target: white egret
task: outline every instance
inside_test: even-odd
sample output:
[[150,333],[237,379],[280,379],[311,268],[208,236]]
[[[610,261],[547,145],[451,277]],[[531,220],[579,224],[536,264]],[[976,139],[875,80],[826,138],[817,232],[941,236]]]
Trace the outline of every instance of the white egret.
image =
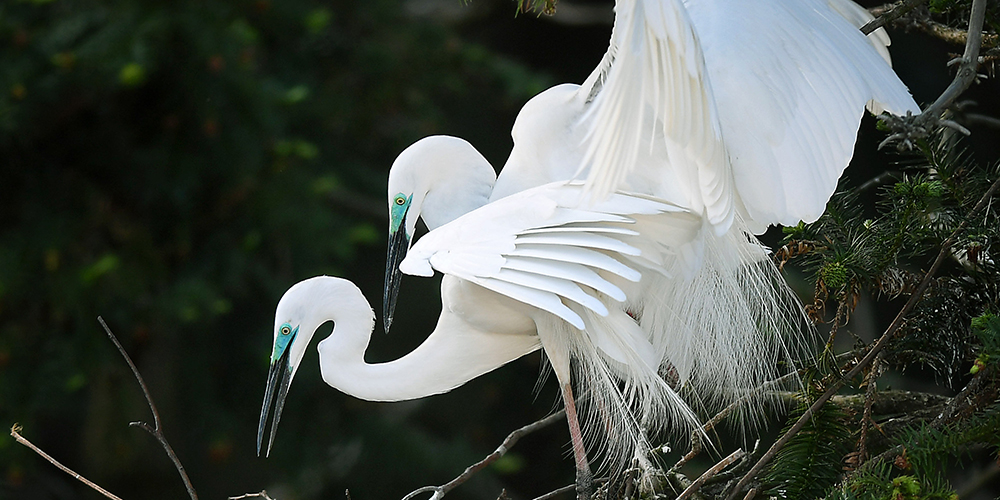
[[[762,248],[746,239],[715,245],[713,236],[706,241],[701,217],[671,203],[619,192],[585,208],[576,206],[583,193],[582,184],[554,183],[524,191],[472,211],[428,233],[414,246],[400,266],[408,273],[424,275],[442,271],[442,313],[436,329],[420,347],[397,361],[378,365],[365,365],[363,358],[373,324],[368,304],[358,297],[344,298],[344,283],[327,278],[308,280],[291,288],[280,301],[276,313],[272,361],[258,435],[260,445],[270,405],[277,401],[271,434],[272,440],[287,390],[314,330],[330,319],[338,326],[319,346],[323,378],[330,385],[360,398],[383,401],[409,399],[443,392],[542,346],[557,376],[567,410],[581,492],[589,489],[589,468],[571,386],[571,358],[592,419],[602,416],[610,454],[617,459],[626,454],[644,458],[645,442],[641,428],[660,429],[668,422],[690,426],[697,418],[663,378],[666,371],[683,376],[692,371],[683,345],[671,345],[671,337],[650,335],[651,326],[676,326],[678,337],[694,338],[687,332],[699,331],[701,345],[728,352],[727,360],[712,369],[714,382],[703,376],[700,383],[720,383],[739,390],[728,382],[760,379],[777,356],[776,338],[760,338],[760,326],[780,328],[785,306],[770,293],[757,303],[747,303],[748,288],[735,286],[714,293],[718,303],[696,304],[689,282],[711,287],[730,282],[742,263],[765,257]],[[658,294],[639,294],[639,287],[659,286]],[[661,301],[670,301],[676,309],[663,316]],[[740,325],[737,336],[720,326]],[[686,273],[688,280],[672,279]]]
[[[748,249],[746,237],[774,223],[791,224],[818,219],[852,155],[857,128],[864,111],[919,112],[917,106],[890,66],[884,29],[865,37],[856,29],[872,17],[850,0],[619,0],[610,47],[602,62],[582,85],[562,84],[540,94],[524,105],[513,127],[514,148],[494,186],[490,165],[469,145],[457,139],[435,138],[420,140],[397,157],[389,178],[390,234],[384,307],[386,325],[391,324],[399,281],[398,263],[404,258],[418,217],[423,217],[432,230],[446,209],[451,217],[488,200],[496,200],[548,182],[573,178],[586,179],[590,201],[600,200],[615,188],[650,194],[691,210],[712,228],[692,239],[693,270],[671,276],[673,281],[650,278],[627,295],[631,302],[642,304],[640,322],[651,341],[663,347],[662,365],[682,382],[693,382],[704,399],[742,393],[770,373],[760,359],[746,364],[739,349],[761,352],[780,344],[768,336],[787,331],[797,316],[759,251]],[[740,299],[754,303],[727,325],[723,307],[740,308]],[[754,324],[754,318],[769,318],[768,325]],[[474,169],[476,174],[458,175],[463,168]]]
[[[702,400],[732,400],[773,374],[773,363],[783,355],[780,337],[799,316],[761,247],[747,235],[771,224],[817,219],[850,158],[862,111],[917,112],[918,108],[887,63],[887,38],[881,30],[866,38],[855,29],[871,16],[849,0],[618,0],[612,42],[603,61],[582,86],[560,84],[527,102],[512,129],[515,146],[495,186],[489,164],[468,145],[419,148],[396,163],[471,166],[475,175],[422,171],[390,178],[390,245],[386,284],[386,324],[390,324],[400,269],[420,276],[442,271],[442,316],[427,343],[397,362],[418,370],[433,364],[433,380],[376,367],[377,390],[355,377],[372,372],[360,360],[369,335],[336,332],[320,346],[325,381],[359,397],[392,401],[442,392],[542,345],[560,382],[568,412],[581,494],[586,491],[589,468],[575,414],[570,367],[594,417],[611,415],[598,426],[608,435],[611,457],[644,450],[643,426],[656,430],[671,422],[689,422],[694,416],[661,377],[673,379]],[[336,315],[329,305],[311,309],[302,305],[312,294],[288,292],[279,305],[272,362],[258,442],[276,386],[278,399],[272,437],[286,389],[301,358],[281,337]],[[465,365],[458,352],[445,347],[463,329],[511,347]],[[488,201],[494,201],[428,233],[403,260],[418,216],[432,228]],[[629,212],[643,202],[670,210]],[[547,182],[586,178],[585,187]],[[614,193],[619,190],[648,194],[656,199]],[[311,333],[304,333],[296,348],[304,350]],[[350,361],[336,357],[342,343]]]
[[[412,224],[402,233],[405,197],[434,191],[439,200],[464,199],[466,190],[493,200],[546,183],[575,178],[586,179],[589,193],[598,198],[615,189],[654,195],[703,214],[721,236],[738,212],[752,231],[759,234],[770,224],[792,225],[817,220],[852,156],[858,127],[866,108],[872,112],[919,113],[919,108],[891,67],[888,51],[889,38],[881,27],[866,37],[857,29],[873,17],[850,0],[618,0],[611,42],[603,60],[582,85],[564,84],[553,87],[528,100],[512,127],[514,147],[494,187],[491,174],[464,186],[450,180],[434,186],[430,179],[401,174],[389,187],[390,219],[384,314],[386,328],[391,325],[400,277],[396,267],[405,255],[419,211],[411,209]],[[473,149],[468,159],[489,165],[472,147],[439,141],[411,146],[415,149],[441,148],[439,153],[426,155],[433,164],[448,163],[458,149]],[[441,210],[453,213],[467,208],[464,204]],[[396,163],[407,161],[408,152],[402,153]]]

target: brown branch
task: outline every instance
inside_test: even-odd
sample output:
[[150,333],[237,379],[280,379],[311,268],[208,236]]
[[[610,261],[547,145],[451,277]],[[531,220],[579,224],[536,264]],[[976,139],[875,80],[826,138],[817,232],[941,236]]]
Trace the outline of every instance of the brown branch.
[[531,424],[524,426],[510,433],[496,450],[482,460],[466,468],[464,472],[446,484],[439,486],[426,486],[413,491],[405,496],[402,500],[410,500],[422,493],[433,492],[431,499],[437,500],[443,497],[454,488],[464,483],[476,473],[494,462],[504,455],[521,437],[548,426],[557,421],[565,418],[565,410],[561,410]]
[[676,472],[684,465],[703,451],[702,436],[707,434],[717,425],[739,407],[747,402],[753,397],[770,388],[783,383],[795,377],[800,376],[800,372],[796,371],[784,375],[772,381],[767,382],[756,388],[748,394],[730,404],[698,429],[692,432],[691,439],[692,444],[691,450],[670,468],[670,472]]
[[183,481],[191,500],[198,500],[197,495],[183,467],[163,433],[159,415],[148,389],[141,375],[121,344],[100,315],[98,321],[117,348],[129,366],[140,386],[147,403],[152,413],[154,421],[154,427],[142,422],[131,422],[129,426],[138,427],[148,432],[158,440],[168,456],[175,466]]
[[[815,412],[829,400],[847,380],[851,380],[874,360],[893,337],[902,325],[905,317],[921,299],[932,278],[948,254],[951,247],[959,235],[978,212],[983,209],[1000,186],[1000,177],[991,186],[955,231],[944,241],[938,254],[931,267],[925,274],[921,282],[886,330],[861,361],[842,378],[834,381],[830,387],[808,408],[794,425],[777,441],[772,446],[739,482],[727,498],[731,500],[735,500],[739,492],[743,491],[762,469],[792,437],[798,433]],[[983,6],[985,0],[974,0],[973,16],[975,17],[976,5]]]
[[252,498],[256,497],[259,498],[263,498],[266,500],[275,500],[267,494],[266,490],[262,490],[257,493],[248,493],[240,496],[228,497],[228,500],[239,500],[247,498]]
[[908,115],[903,118],[884,113],[883,119],[894,132],[879,145],[880,149],[888,144],[898,142],[898,149],[912,149],[916,141],[924,138],[939,127],[949,127],[966,135],[970,133],[966,128],[951,120],[942,118],[942,114],[953,105],[956,99],[969,88],[978,76],[979,55],[983,39],[983,26],[987,0],[973,0],[968,29],[965,50],[961,58],[953,60],[948,64],[959,63],[959,68],[953,80],[935,101],[918,115]]
[[11,429],[11,436],[19,443],[27,447],[67,474],[73,477],[108,498],[114,500],[121,500],[121,498],[111,493],[62,464],[43,451],[21,435],[22,427],[15,423]]
[[[552,491],[541,496],[535,498],[532,500],[550,500],[559,496],[565,493],[575,491],[577,485],[571,484]],[[608,478],[601,478],[593,480],[593,485],[598,485],[608,481]]]
[[882,13],[877,15],[877,17],[860,28],[863,34],[867,35],[879,28],[884,26],[888,23],[902,16],[917,6],[927,1],[925,0],[907,0],[897,3],[891,7],[885,6],[877,7]]
[[684,500],[696,493],[705,482],[705,481],[714,476],[733,463],[743,457],[745,453],[742,449],[738,449],[728,456],[707,470],[700,476],[678,496],[676,500]]
[[877,393],[877,380],[880,375],[881,367],[882,353],[878,353],[867,376],[867,384],[864,401],[864,409],[862,413],[862,422],[857,449],[857,453],[855,464],[857,467],[866,460],[867,454],[868,434],[870,426],[875,425],[872,415],[872,411]]

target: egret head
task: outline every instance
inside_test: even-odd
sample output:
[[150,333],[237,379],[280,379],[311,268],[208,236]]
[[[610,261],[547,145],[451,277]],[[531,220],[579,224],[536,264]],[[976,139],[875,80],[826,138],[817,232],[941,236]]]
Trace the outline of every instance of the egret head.
[[336,278],[316,277],[297,283],[286,292],[278,303],[275,316],[274,338],[264,400],[259,423],[257,442],[257,451],[259,456],[267,416],[273,403],[275,408],[267,450],[269,454],[290,384],[299,366],[307,347],[317,328],[323,323],[331,319],[325,316],[317,306],[325,301],[325,289],[329,288],[329,282]]
[[400,153],[390,169],[388,184],[389,232],[383,310],[385,331],[390,328],[401,276],[398,266],[408,251],[419,217],[432,230],[487,203],[497,176],[489,162],[466,140],[449,136],[430,136],[416,142]]

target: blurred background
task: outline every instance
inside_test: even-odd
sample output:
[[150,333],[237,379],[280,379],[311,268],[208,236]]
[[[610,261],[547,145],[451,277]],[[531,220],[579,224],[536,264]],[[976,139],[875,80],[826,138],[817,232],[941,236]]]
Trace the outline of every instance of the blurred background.
[[[422,485],[442,484],[494,449],[508,432],[546,415],[557,405],[552,383],[533,391],[540,372],[539,355],[531,355],[445,395],[404,403],[370,403],[345,396],[321,382],[316,351],[310,348],[291,390],[270,459],[255,457],[255,438],[271,346],[274,307],[283,292],[297,281],[323,273],[355,281],[380,311],[386,227],[385,183],[390,163],[403,148],[427,134],[463,136],[499,169],[511,147],[510,128],[522,103],[554,83],[582,81],[607,49],[613,2],[563,1],[555,18],[518,13],[510,0],[364,0],[7,0],[0,4],[0,426],[22,423],[24,435],[62,462],[123,498],[174,499],[186,497],[175,470],[153,438],[127,422],[152,419],[135,380],[95,319],[102,315],[138,365],[160,410],[165,432],[203,500],[266,490],[281,500],[352,497],[359,500],[397,498]],[[560,424],[523,439],[505,459],[450,495],[455,498],[495,498],[504,487],[513,498],[531,498],[573,481],[566,428]],[[0,437],[0,497],[24,499],[100,498],[1,432]],[[377,323],[367,358],[370,363],[392,359],[413,349],[432,330],[439,311],[438,280],[405,278],[391,336]],[[893,32],[895,66],[920,103],[931,102],[952,78],[944,63],[962,49],[913,34]],[[875,148],[884,137],[867,118],[848,178],[863,183],[900,159]],[[967,144],[979,158],[1000,157],[997,129],[981,128]],[[967,94],[984,114],[999,115],[996,81],[988,80]],[[862,337],[869,338],[895,313],[868,308],[851,319]]]

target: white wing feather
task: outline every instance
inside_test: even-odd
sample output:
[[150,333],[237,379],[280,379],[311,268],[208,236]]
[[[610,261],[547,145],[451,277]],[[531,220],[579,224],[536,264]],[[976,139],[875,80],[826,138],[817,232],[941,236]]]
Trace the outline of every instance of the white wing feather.
[[636,239],[636,233],[624,226],[634,223],[631,217],[670,213],[687,213],[673,205],[645,197],[616,193],[585,210],[576,205],[583,193],[583,184],[554,183],[522,192],[487,205],[463,216],[427,234],[412,247],[399,267],[406,274],[428,275],[430,268],[460,278],[558,316],[580,330],[585,328],[584,320],[569,304],[576,304],[603,317],[609,314],[608,306],[603,302],[605,296],[619,302],[626,300],[625,293],[607,277],[635,282],[641,278],[640,273],[622,262],[627,259],[634,261],[641,251],[622,239]]
[[616,5],[616,20],[609,49],[601,64],[580,89],[593,97],[579,125],[587,129],[587,146],[582,168],[588,168],[587,187],[592,197],[599,200],[618,189],[640,190],[642,187],[623,184],[646,150],[665,149],[666,158],[661,157],[655,168],[672,168],[674,175],[687,185],[690,208],[698,212],[704,211],[708,221],[723,231],[728,228],[733,216],[733,193],[732,176],[724,149],[716,110],[697,37],[680,0],[619,0]]
[[788,225],[818,219],[853,153],[857,130],[866,105],[875,114],[885,109],[898,115],[920,110],[888,63],[888,38],[884,31],[876,31],[866,38],[857,28],[872,18],[868,13],[849,0],[687,0],[685,4],[698,33],[731,161],[737,190],[751,221],[760,224],[779,223]]
[[746,223],[762,228],[771,223],[791,224],[818,219],[853,153],[858,126],[865,107],[872,112],[917,113],[919,108],[889,65],[888,36],[881,28],[866,37],[856,29],[872,17],[851,0],[618,0],[610,48],[601,63],[579,90],[591,99],[578,126],[586,130],[586,152],[581,163],[589,191],[597,200],[616,189],[641,190],[652,180],[651,194],[668,199],[667,184],[687,197],[676,200],[696,212],[702,212],[719,235],[730,226],[738,197],[743,206]]

